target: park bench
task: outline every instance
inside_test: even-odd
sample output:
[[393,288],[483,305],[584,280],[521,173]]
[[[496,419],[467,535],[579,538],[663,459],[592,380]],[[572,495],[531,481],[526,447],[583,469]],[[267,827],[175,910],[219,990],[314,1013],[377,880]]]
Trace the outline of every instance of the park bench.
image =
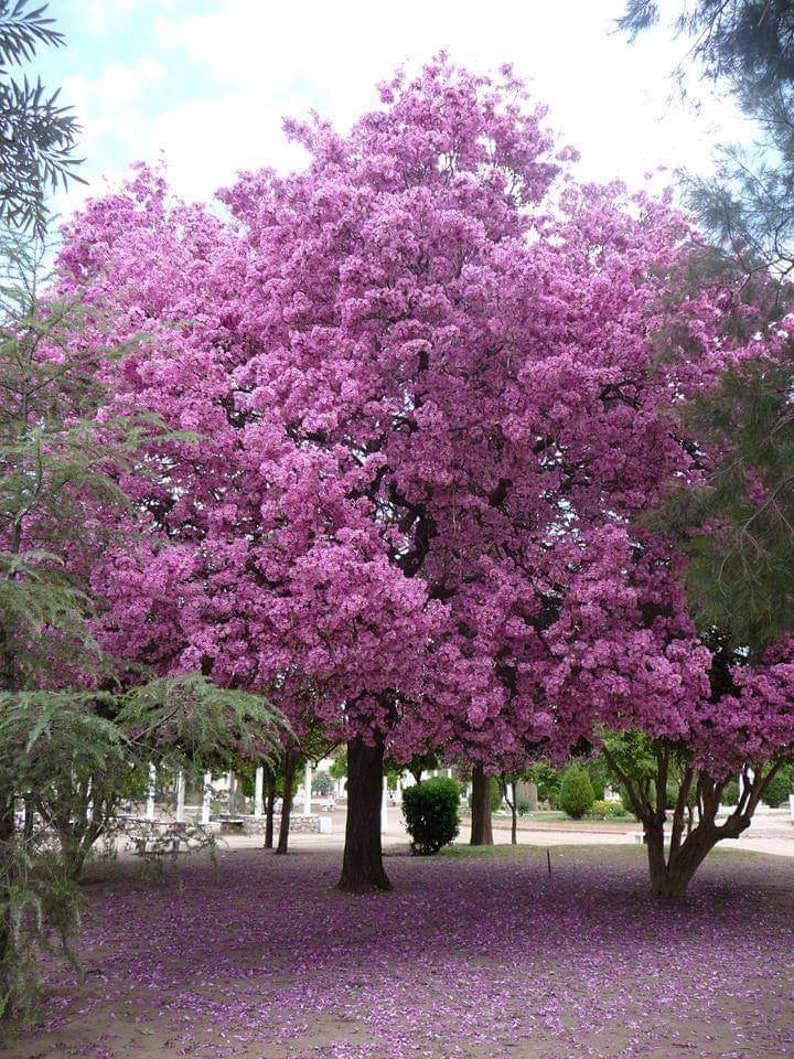
[[244,834],[245,826],[245,822],[242,817],[232,816],[225,814],[220,814],[219,818],[220,822],[220,830],[221,834]]

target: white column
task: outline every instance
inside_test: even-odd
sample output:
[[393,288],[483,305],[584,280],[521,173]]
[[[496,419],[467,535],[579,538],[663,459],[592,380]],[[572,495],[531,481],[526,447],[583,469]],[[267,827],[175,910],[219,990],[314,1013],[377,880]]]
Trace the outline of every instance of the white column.
[[149,767],[149,780],[147,792],[146,811],[145,816],[148,821],[153,821],[155,816],[155,800],[156,778],[156,766],[150,762]]
[[235,785],[235,776],[233,771],[229,771],[227,775],[227,788],[228,792],[227,799],[227,812],[230,814],[236,813],[236,800],[234,783]]
[[381,809],[381,832],[385,834],[388,824],[388,789],[385,775],[383,778],[382,802]]
[[254,816],[259,817],[264,816],[264,803],[263,799],[264,779],[264,770],[263,766],[257,766],[255,774]]
[[203,790],[202,803],[200,815],[200,825],[208,825],[210,821],[211,795],[212,793],[212,777],[210,772],[205,772],[203,779]]
[[185,779],[183,771],[178,769],[176,779],[176,809],[175,818],[177,823],[182,823],[184,819],[185,793]]
[[304,805],[303,812],[305,816],[311,815],[311,788],[312,770],[310,762],[307,761],[304,768]]

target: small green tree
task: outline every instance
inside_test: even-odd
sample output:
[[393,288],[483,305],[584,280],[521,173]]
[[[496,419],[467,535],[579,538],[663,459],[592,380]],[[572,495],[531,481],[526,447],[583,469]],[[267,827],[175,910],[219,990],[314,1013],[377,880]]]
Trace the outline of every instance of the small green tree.
[[319,770],[313,773],[311,784],[312,793],[321,797],[326,797],[332,794],[334,790],[334,781],[328,772],[324,770]]
[[411,851],[420,855],[432,855],[454,840],[459,831],[460,786],[453,778],[436,777],[407,788],[403,794],[403,812],[407,829],[411,839]]
[[568,815],[574,819],[579,819],[592,810],[595,799],[589,775],[585,767],[578,764],[572,764],[563,774],[560,787],[560,807]]

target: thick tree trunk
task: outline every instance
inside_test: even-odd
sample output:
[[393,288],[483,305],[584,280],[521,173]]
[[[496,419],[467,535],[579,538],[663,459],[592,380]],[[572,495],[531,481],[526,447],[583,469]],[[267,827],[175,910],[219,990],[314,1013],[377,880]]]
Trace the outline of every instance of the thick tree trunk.
[[266,780],[265,827],[264,849],[273,849],[274,841],[274,816],[276,793],[276,784],[275,777],[272,772],[268,771]]
[[492,777],[485,774],[480,764],[475,764],[472,773],[472,817],[470,845],[475,846],[485,845],[489,846],[494,844],[492,825],[491,796]]
[[344,892],[357,893],[392,890],[392,886],[383,867],[381,836],[381,815],[384,749],[382,741],[371,747],[359,738],[348,741],[347,757],[348,779],[347,785],[348,803],[342,873],[337,887]]
[[283,760],[284,786],[278,844],[275,852],[280,855],[288,853],[288,843],[291,811],[292,811],[294,779],[297,761],[297,755],[294,748],[288,747],[284,752]]

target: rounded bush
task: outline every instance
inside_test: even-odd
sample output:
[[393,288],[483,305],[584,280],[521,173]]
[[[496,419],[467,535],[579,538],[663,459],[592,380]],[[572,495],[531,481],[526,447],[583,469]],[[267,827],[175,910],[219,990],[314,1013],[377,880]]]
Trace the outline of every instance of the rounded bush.
[[764,795],[762,801],[768,806],[772,808],[777,808],[782,805],[788,803],[789,794],[792,793],[792,777],[791,773],[787,768],[783,768],[776,774],[770,782]]
[[574,819],[579,819],[592,810],[595,799],[588,772],[580,765],[571,765],[563,775],[560,786],[559,805],[566,814]]
[[621,802],[614,800],[596,799],[590,811],[591,816],[603,819],[619,819],[630,815]]
[[403,813],[410,838],[412,852],[421,855],[431,855],[436,853],[445,845],[453,841],[459,831],[460,786],[451,778],[438,777],[427,780],[405,789],[403,793]]

